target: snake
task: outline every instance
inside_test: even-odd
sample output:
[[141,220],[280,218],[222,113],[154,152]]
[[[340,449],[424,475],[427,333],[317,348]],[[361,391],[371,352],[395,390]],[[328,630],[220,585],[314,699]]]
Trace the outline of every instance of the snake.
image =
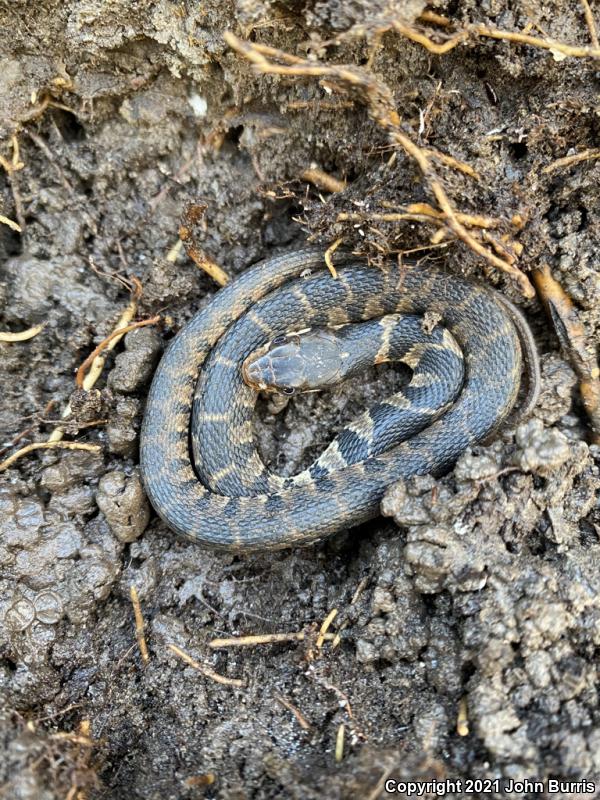
[[[376,517],[384,492],[392,483],[418,475],[444,475],[470,446],[490,438],[509,418],[528,372],[521,416],[534,408],[539,388],[539,368],[533,336],[522,314],[498,292],[460,276],[420,263],[370,265],[348,254],[336,254],[336,276],[327,267],[321,249],[309,248],[279,255],[253,265],[219,291],[189,321],[170,343],[156,370],[147,397],[140,438],[140,471],[145,490],[156,512],[172,531],[207,548],[241,553],[307,545]],[[410,386],[373,407],[342,431],[323,455],[299,475],[288,479],[270,472],[260,457],[251,421],[260,389],[287,394],[314,388],[314,380],[328,387],[340,374],[351,375],[366,362],[381,363],[396,357],[414,369]],[[416,416],[397,433],[394,418]],[[440,365],[449,372],[444,383],[433,374]],[[304,357],[304,366],[298,362],[299,349]],[[375,441],[382,431],[384,444]],[[346,372],[339,367],[346,358]]]

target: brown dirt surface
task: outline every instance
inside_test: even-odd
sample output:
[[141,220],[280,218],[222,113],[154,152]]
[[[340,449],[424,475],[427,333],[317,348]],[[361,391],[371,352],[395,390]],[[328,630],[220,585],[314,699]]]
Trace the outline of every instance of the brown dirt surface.
[[[0,331],[18,331],[44,322],[42,333],[25,342],[0,343],[0,446],[4,458],[20,446],[47,439],[70,400],[64,440],[99,445],[99,450],[37,450],[0,475],[0,799],[49,800],[220,798],[384,798],[384,780],[498,780],[488,796],[509,796],[504,781],[557,779],[574,782],[600,779],[600,714],[598,660],[600,649],[600,449],[593,444],[577,391],[577,379],[537,298],[526,300],[514,280],[431,219],[381,219],[419,202],[437,207],[429,180],[375,118],[365,92],[328,78],[259,74],[222,39],[225,31],[322,65],[349,64],[388,87],[402,133],[422,149],[450,155],[455,163],[435,161],[436,174],[455,210],[499,221],[482,242],[489,253],[509,249],[525,274],[545,262],[579,309],[591,354],[600,331],[600,164],[600,59],[476,34],[476,25],[589,48],[594,44],[581,0],[434,0],[334,0],[78,1],[0,2]],[[176,246],[182,212],[191,203],[207,205],[199,234],[202,252],[233,276],[260,258],[316,240],[324,249],[338,239],[374,261],[415,251],[426,262],[494,284],[524,311],[536,337],[542,360],[542,395],[531,420],[466,453],[444,479],[417,478],[389,488],[380,519],[308,549],[247,557],[207,552],[175,538],[150,510],[139,479],[137,440],[149,379],[165,344],[219,287]],[[355,411],[394,390],[404,375],[389,366],[329,395],[296,398],[276,417],[262,402],[257,429],[264,458],[285,474],[307,465]],[[91,392],[75,388],[75,371],[112,329],[132,298],[122,280],[134,276],[143,284],[135,321],[161,314],[161,325],[135,329],[107,352],[105,369]],[[463,29],[472,33],[447,53],[435,54],[392,27],[395,20],[440,42]],[[302,640],[211,649],[215,637],[302,632]],[[338,193],[314,179],[316,169],[347,185]],[[339,638],[319,639],[319,628],[333,608],[339,611],[328,630]],[[136,587],[145,630],[137,629],[130,587]],[[589,151],[591,156],[549,169],[557,160]],[[483,796],[466,785],[446,796]],[[445,16],[448,26],[426,20],[423,11]],[[479,180],[457,169],[456,160],[472,166]],[[342,725],[345,746],[335,759]]]

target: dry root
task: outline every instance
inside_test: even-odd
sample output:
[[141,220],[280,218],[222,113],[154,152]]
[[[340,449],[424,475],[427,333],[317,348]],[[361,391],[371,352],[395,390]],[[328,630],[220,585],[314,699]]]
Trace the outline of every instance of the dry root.
[[182,223],[179,229],[179,236],[185,247],[187,254],[198,267],[206,273],[221,286],[225,286],[230,279],[227,273],[215,262],[210,258],[197,246],[194,234],[194,228],[199,224],[204,224],[204,215],[207,207],[203,204],[192,204],[185,210]]
[[[444,31],[434,31],[421,25],[415,25],[406,21],[392,18],[378,20],[376,24],[355,26],[347,33],[339,37],[337,41],[346,38],[368,35],[380,36],[387,31],[391,30],[424,47],[427,51],[436,55],[444,55],[459,45],[478,38],[485,38],[508,41],[515,44],[528,46],[549,51],[558,62],[568,57],[600,59],[600,51],[594,19],[587,0],[582,0],[585,18],[592,42],[592,47],[582,47],[543,37],[533,36],[526,32],[508,31],[480,24],[470,25],[451,34],[445,33],[454,23],[448,18],[429,11],[423,12],[418,19],[422,23],[429,23],[444,29]],[[435,41],[432,36],[435,36],[442,41]]]
[[225,39],[231,47],[250,61],[257,72],[292,77],[316,77],[331,89],[344,92],[349,90],[365,103],[372,118],[386,132],[393,147],[403,149],[418,165],[426,185],[439,207],[425,217],[433,217],[442,222],[449,232],[490,263],[513,277],[526,297],[533,297],[534,291],[528,279],[515,265],[517,257],[511,249],[492,239],[486,239],[467,227],[461,219],[463,215],[455,209],[432,165],[434,160],[442,160],[447,164],[476,178],[475,170],[453,158],[420,147],[402,130],[400,118],[394,104],[392,94],[388,86],[367,71],[351,65],[326,64],[301,58],[265,45],[252,43],[240,39],[231,33],[225,33]]
[[600,373],[596,353],[590,352],[586,346],[587,336],[573,303],[560,284],[554,278],[548,265],[544,264],[533,272],[533,278],[539,294],[543,301],[562,347],[578,377],[581,398],[592,428],[594,442],[600,445]]

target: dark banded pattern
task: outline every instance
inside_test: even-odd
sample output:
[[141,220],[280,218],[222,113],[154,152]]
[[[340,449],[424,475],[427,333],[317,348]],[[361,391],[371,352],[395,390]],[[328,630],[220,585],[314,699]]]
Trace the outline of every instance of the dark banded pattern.
[[[273,348],[260,348],[254,365],[263,364],[263,370],[255,373],[260,383],[268,383],[274,372],[272,352],[279,353],[275,360],[280,374],[286,374],[305,390],[335,385],[348,378],[356,377],[368,366],[386,361],[402,361],[413,369],[412,379],[405,389],[375,405],[356,419],[334,439],[312,466],[290,480],[268,472],[254,457],[256,451],[251,422],[256,394],[245,391],[240,367],[259,341],[242,317],[217,343],[204,368],[195,393],[191,430],[195,468],[202,483],[213,491],[225,495],[249,495],[274,492],[310,481],[387,451],[429,425],[451,405],[462,387],[464,376],[462,351],[450,333],[438,325],[428,332],[423,329],[423,317],[413,315],[387,314],[376,319],[330,328],[310,328],[277,343],[281,329],[273,327],[268,336],[276,342]],[[331,279],[327,271],[291,288],[294,296],[303,298],[301,319],[295,317],[296,309],[288,309],[286,293],[276,292],[254,306],[252,315],[276,325],[286,324],[293,328],[303,322],[312,325],[315,318],[323,319],[318,302]],[[369,267],[340,269],[340,278],[352,278],[366,289],[377,292],[380,275]],[[362,318],[366,312],[363,306],[350,315]],[[281,303],[286,306],[284,315],[276,309]],[[377,312],[385,312],[381,302]]]
[[[396,264],[377,269],[347,260],[337,282],[324,270],[302,283],[292,283],[305,269],[318,270],[324,267],[321,251],[305,250],[270,259],[249,269],[215,296],[211,303],[193,317],[168,348],[156,372],[148,397],[141,436],[141,470],[146,490],[156,511],[175,532],[208,547],[237,551],[282,548],[309,543],[376,516],[384,489],[394,480],[416,474],[439,473],[451,466],[465,448],[493,433],[514,405],[520,384],[523,336],[516,330],[513,312],[487,289],[457,277],[416,265],[400,272]],[[429,427],[390,450],[326,473],[316,464],[302,485],[254,494],[253,486],[263,476],[270,480],[253,444],[251,424],[256,393],[232,376],[239,376],[239,342],[245,335],[244,349],[260,346],[273,332],[297,328],[307,315],[307,299],[313,312],[311,325],[343,324],[353,319],[367,319],[384,314],[423,314],[429,311],[449,330],[464,354],[465,382],[455,402]],[[196,381],[207,368],[221,371],[221,389],[203,403],[204,378],[199,384],[194,415],[208,414],[205,423],[217,439],[224,430],[236,432],[228,441],[236,450],[236,462],[247,465],[248,496],[229,496],[213,492],[199,480],[192,465],[188,434]],[[210,477],[220,485],[236,468],[229,458],[221,462],[216,454],[217,474]],[[307,287],[314,280],[318,293],[309,298]],[[377,406],[370,411],[372,425],[376,425]],[[349,443],[336,444],[342,454]],[[235,402],[226,393],[234,386]],[[210,357],[219,341],[218,356]]]

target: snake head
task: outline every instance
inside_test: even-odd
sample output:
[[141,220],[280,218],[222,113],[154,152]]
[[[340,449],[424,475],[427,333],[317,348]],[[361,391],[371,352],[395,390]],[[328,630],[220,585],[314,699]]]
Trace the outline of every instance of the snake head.
[[315,328],[292,333],[280,334],[246,358],[242,366],[242,375],[246,384],[258,391],[288,395],[298,392],[317,391],[331,386],[340,382],[344,356],[340,341],[333,331],[323,328]]

